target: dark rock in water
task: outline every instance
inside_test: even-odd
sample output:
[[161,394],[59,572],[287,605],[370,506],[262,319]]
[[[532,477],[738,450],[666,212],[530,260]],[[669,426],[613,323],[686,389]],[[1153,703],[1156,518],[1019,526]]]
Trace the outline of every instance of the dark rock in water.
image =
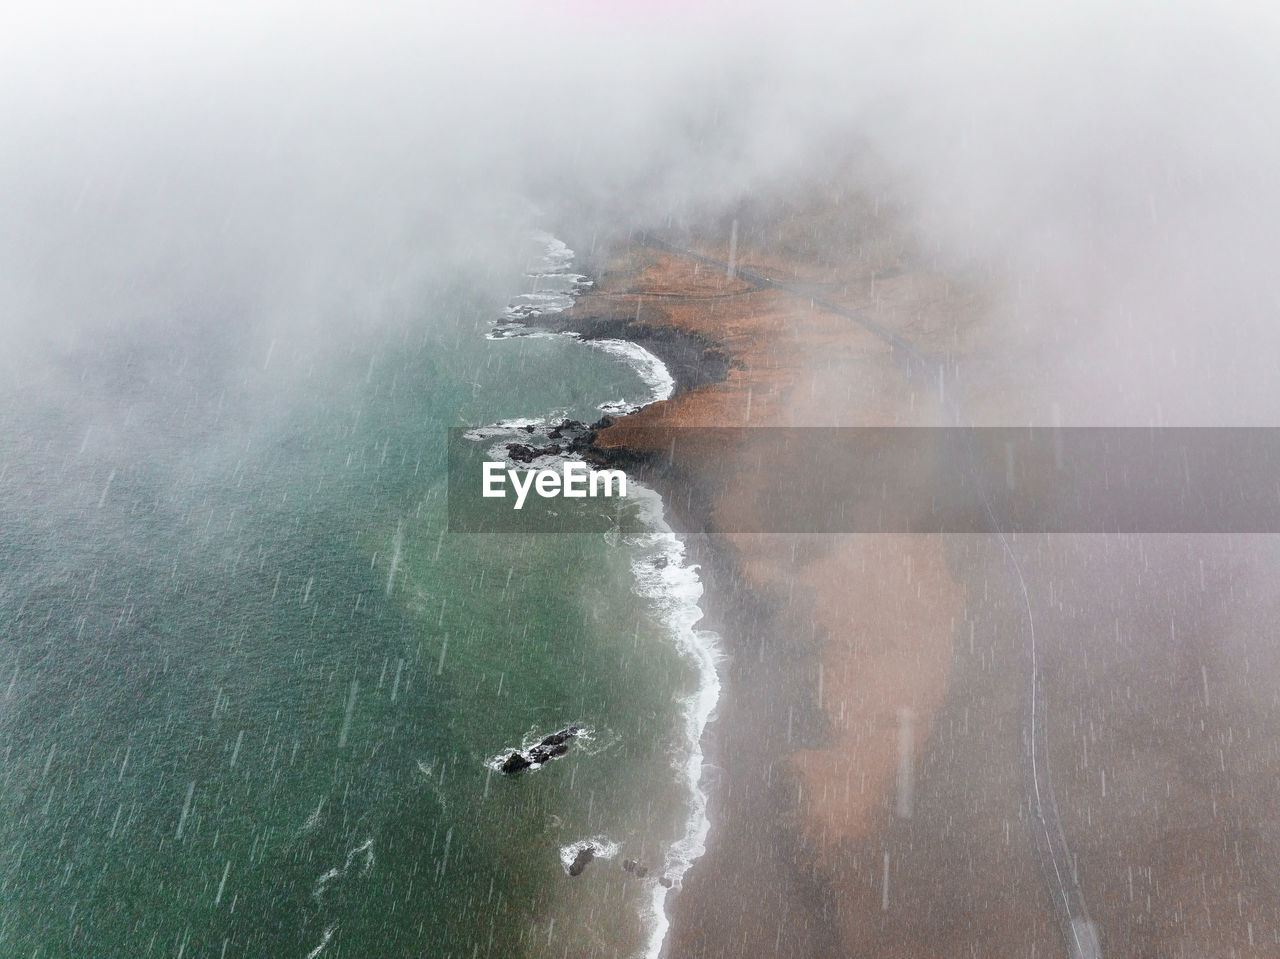
[[569,726],[545,737],[540,743],[541,746],[552,746],[566,743],[578,735],[580,731],[580,727],[574,726]]
[[659,884],[666,888],[672,888],[673,882],[668,876],[663,876],[658,879]]
[[557,440],[563,438],[563,431],[559,428],[553,428],[547,435],[549,439]]
[[530,445],[517,443],[506,444],[506,448],[509,458],[515,462],[529,464],[539,456],[558,456],[567,451],[572,451],[579,448],[584,441],[576,436],[566,447],[558,443],[551,443],[543,447],[535,447]]
[[622,864],[622,868],[626,871],[634,874],[639,878],[644,878],[648,873],[648,868],[634,859],[627,859]]
[[527,433],[531,434],[535,431],[533,425],[526,425],[521,428]]
[[569,868],[569,876],[580,876],[589,863],[594,859],[596,851],[594,845],[588,845],[580,850]]
[[511,753],[501,765],[501,771],[505,774],[510,774],[522,771],[532,765],[532,762],[521,753],[517,751]]
[[654,560],[653,565],[655,569],[664,569],[668,564],[668,560],[665,555],[661,556]]
[[594,431],[602,430],[614,424],[614,421],[612,417],[605,415],[595,423],[591,424],[590,429]]
[[580,733],[580,727],[569,726],[545,737],[538,743],[525,752],[514,751],[503,762],[500,768],[504,774],[518,773],[532,766],[541,764],[567,753],[570,741]]
[[579,728],[571,726],[549,735],[529,750],[529,757],[531,761],[540,763],[565,754],[568,750],[568,743],[579,733]]

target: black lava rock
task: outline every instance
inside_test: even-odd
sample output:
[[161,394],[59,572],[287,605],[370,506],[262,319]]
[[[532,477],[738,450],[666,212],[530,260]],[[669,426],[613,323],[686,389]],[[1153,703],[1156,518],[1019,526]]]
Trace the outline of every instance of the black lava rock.
[[579,851],[573,862],[569,868],[569,875],[575,877],[581,875],[585,868],[595,858],[595,847],[590,844]]
[[504,760],[500,768],[504,774],[512,774],[521,772],[536,764],[541,764],[567,753],[570,741],[580,733],[580,727],[568,726],[543,738],[540,742],[524,752],[514,751]]
[[501,765],[501,771],[505,774],[512,774],[522,771],[532,765],[532,762],[521,753],[517,751],[511,753]]

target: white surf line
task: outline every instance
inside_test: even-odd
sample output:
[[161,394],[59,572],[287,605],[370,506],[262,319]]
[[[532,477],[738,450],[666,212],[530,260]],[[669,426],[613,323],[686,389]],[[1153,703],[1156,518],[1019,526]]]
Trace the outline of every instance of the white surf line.
[[323,930],[321,942],[307,955],[306,959],[316,959],[324,950],[331,938],[336,928],[336,924]]
[[540,317],[565,311],[572,306],[578,293],[592,285],[592,281],[586,276],[569,271],[575,253],[561,241],[547,233],[538,233],[532,238],[544,244],[544,251],[540,260],[525,271],[525,277],[533,281],[532,289],[515,295],[503,310],[502,318],[485,337],[492,340],[516,337],[530,337],[559,335],[527,325],[526,321]]
[[[679,888],[688,869],[704,854],[711,824],[708,812],[708,798],[702,782],[704,759],[701,739],[718,703],[722,687],[717,665],[724,657],[718,634],[694,628],[704,615],[699,603],[704,590],[695,565],[685,564],[685,545],[667,522],[665,505],[657,492],[629,477],[629,498],[637,503],[642,524],[651,532],[628,543],[642,554],[632,565],[638,595],[650,600],[658,619],[667,627],[680,654],[697,670],[697,689],[683,701],[685,755],[678,768],[688,796],[688,811],[682,835],[667,850],[662,869],[656,874],[646,917],[652,925],[644,953],[645,959],[659,959],[670,927],[665,905],[670,890]],[[631,364],[651,393],[648,399],[632,404],[617,400],[616,407],[628,410],[671,398],[676,383],[662,359],[638,344],[616,339],[583,340],[576,334],[567,334],[588,346],[605,351]],[[492,439],[505,433],[511,436],[529,435],[508,426],[541,425],[555,421],[554,414],[539,418],[524,418],[466,431],[471,440]],[[548,243],[548,261],[554,256],[559,268],[567,271],[574,252],[554,237],[543,235]],[[671,879],[670,888],[655,880],[661,877]]]
[[696,566],[685,563],[685,545],[665,520],[665,506],[658,492],[633,481],[630,497],[638,500],[642,519],[651,532],[645,540],[634,544],[646,548],[633,566],[638,593],[652,601],[656,614],[671,632],[679,652],[698,672],[698,688],[683,701],[686,752],[679,767],[688,796],[689,811],[682,834],[668,849],[660,876],[671,879],[671,888],[657,882],[652,886],[650,919],[653,924],[644,954],[647,959],[659,959],[671,924],[665,910],[668,892],[681,887],[684,874],[705,851],[711,824],[708,812],[708,797],[702,782],[704,759],[701,740],[721,695],[721,684],[717,665],[724,658],[718,634],[694,628],[704,615],[699,603],[704,590]]
[[[668,369],[661,359],[640,345],[630,341],[615,339],[588,339],[581,341],[586,345],[618,357],[630,364],[651,391],[650,403],[669,399],[674,392],[675,382]],[[621,406],[626,404],[625,400],[609,406]],[[630,405],[645,405],[644,402]]]

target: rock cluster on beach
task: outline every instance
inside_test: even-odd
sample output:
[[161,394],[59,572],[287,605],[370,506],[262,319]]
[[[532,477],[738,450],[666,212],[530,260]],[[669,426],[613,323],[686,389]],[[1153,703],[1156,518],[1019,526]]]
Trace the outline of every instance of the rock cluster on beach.
[[[576,420],[565,419],[544,434],[548,442],[542,446],[531,443],[508,443],[505,447],[508,457],[515,463],[531,464],[540,457],[547,456],[577,455],[594,462],[600,459],[599,453],[594,446],[597,433],[614,424],[614,418],[604,415],[597,421],[589,425]],[[521,428],[532,437],[536,430],[531,424]]]
[[515,774],[531,768],[535,768],[552,759],[564,755],[568,750],[570,741],[576,737],[581,731],[579,726],[568,726],[545,737],[538,743],[524,751],[516,750],[511,752],[502,763],[500,769],[505,774]]

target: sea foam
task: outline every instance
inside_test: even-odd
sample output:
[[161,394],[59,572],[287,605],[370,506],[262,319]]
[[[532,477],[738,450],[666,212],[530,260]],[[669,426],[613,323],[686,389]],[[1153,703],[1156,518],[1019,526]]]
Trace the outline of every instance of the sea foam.
[[[707,723],[711,720],[722,689],[717,666],[722,658],[720,637],[712,631],[695,628],[704,615],[699,604],[703,591],[697,565],[686,563],[686,546],[668,523],[664,503],[657,492],[631,478],[627,498],[635,503],[645,532],[625,538],[624,545],[635,553],[631,567],[637,593],[648,602],[656,618],[668,631],[678,651],[697,673],[697,688],[680,702],[684,735],[673,764],[687,797],[687,812],[681,833],[665,852],[662,868],[654,874],[669,881],[670,886],[654,881],[645,917],[649,929],[644,954],[647,959],[658,959],[670,925],[665,903],[670,890],[679,888],[689,867],[703,854],[711,825],[703,779],[704,758],[701,743]],[[579,283],[573,290],[562,287],[537,299],[531,293],[513,303],[519,317],[508,307],[502,323],[489,338],[499,339],[514,335],[536,335],[545,332],[519,325],[519,319],[569,308],[576,292],[590,282],[569,272],[574,253],[560,240],[545,234],[539,237],[546,245],[545,258],[528,275],[538,277],[574,277]],[[612,354],[632,366],[648,389],[649,396],[635,401],[624,399],[601,404],[603,411],[622,412],[669,398],[674,393],[675,381],[660,358],[637,344],[617,339],[582,340],[584,345]],[[523,419],[468,430],[467,437],[477,442],[528,434],[519,427],[541,427],[558,419],[558,413]],[[594,844],[598,858],[613,858],[619,845],[603,835],[561,847],[560,858],[566,870],[583,847]],[[487,758],[490,769],[506,756]],[[498,456],[502,443],[492,448]]]
[[[667,522],[664,504],[657,492],[633,481],[629,498],[637,500],[647,533],[628,538],[628,543],[639,551],[632,567],[636,580],[636,591],[650,602],[660,621],[668,628],[680,653],[697,671],[698,687],[681,702],[685,736],[676,766],[688,798],[688,811],[682,835],[668,848],[660,874],[671,881],[671,888],[679,888],[687,870],[705,851],[705,842],[711,828],[702,776],[704,763],[701,740],[719,699],[721,687],[717,666],[723,657],[718,634],[695,628],[703,615],[699,602],[704,591],[696,565],[686,563],[686,547]],[[650,959],[658,958],[670,925],[665,908],[669,888],[657,883],[652,888],[650,934],[645,955]]]

